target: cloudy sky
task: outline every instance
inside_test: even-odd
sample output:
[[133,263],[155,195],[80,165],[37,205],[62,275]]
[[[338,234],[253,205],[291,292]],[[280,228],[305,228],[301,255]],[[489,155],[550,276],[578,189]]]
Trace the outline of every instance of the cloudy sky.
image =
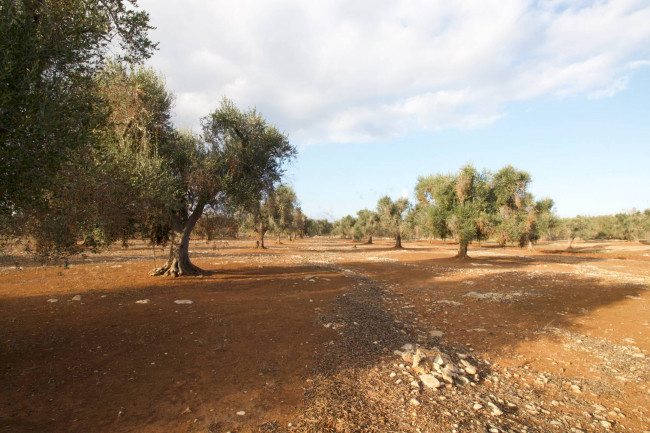
[[288,170],[287,181],[295,188],[308,216],[336,218],[364,207],[374,207],[381,195],[411,195],[418,175],[454,171],[467,162],[495,170],[508,163],[532,173],[534,194],[555,198],[559,215],[615,213],[629,208],[650,208],[650,1],[629,0],[603,1],[561,0],[372,1],[140,0],[139,5],[150,13],[154,39],[161,43],[150,63],[167,77],[168,87],[176,93],[176,125],[198,129],[199,119],[215,108],[224,95],[243,108],[255,106],[299,147],[299,155]]

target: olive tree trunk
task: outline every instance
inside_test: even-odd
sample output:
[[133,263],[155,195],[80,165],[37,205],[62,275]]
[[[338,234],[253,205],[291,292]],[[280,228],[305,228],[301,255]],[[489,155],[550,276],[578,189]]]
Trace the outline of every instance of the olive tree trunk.
[[395,248],[402,248],[401,237],[401,233],[397,233],[396,239]]
[[267,249],[264,245],[264,235],[266,231],[266,228],[265,228],[263,223],[259,223],[256,228],[256,244],[255,248],[262,249]]
[[470,257],[467,255],[468,243],[467,241],[460,240],[459,243],[459,248],[458,252],[456,256],[457,258],[466,259]]
[[368,244],[372,244],[373,242],[373,236],[371,235],[370,234],[366,243]]
[[197,275],[203,272],[200,268],[192,264],[189,258],[189,247],[190,235],[203,211],[203,205],[200,203],[184,223],[178,216],[174,215],[171,216],[172,230],[170,252],[168,260],[162,267],[155,269],[151,272],[151,276],[159,276],[163,275],[176,277],[187,275]]

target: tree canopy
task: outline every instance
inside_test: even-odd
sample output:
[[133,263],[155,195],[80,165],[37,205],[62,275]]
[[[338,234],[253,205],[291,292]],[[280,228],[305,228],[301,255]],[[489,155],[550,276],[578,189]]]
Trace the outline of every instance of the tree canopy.
[[41,214],[51,209],[58,193],[52,191],[52,185],[61,185],[66,179],[59,174],[78,154],[86,151],[97,141],[94,132],[106,122],[107,106],[96,91],[96,75],[104,66],[107,53],[117,51],[120,58],[136,64],[149,57],[157,46],[148,37],[150,27],[148,13],[138,10],[135,1],[111,0],[96,1],[82,0],[53,1],[35,0],[15,0],[0,3],[0,215],[5,226],[15,214]]

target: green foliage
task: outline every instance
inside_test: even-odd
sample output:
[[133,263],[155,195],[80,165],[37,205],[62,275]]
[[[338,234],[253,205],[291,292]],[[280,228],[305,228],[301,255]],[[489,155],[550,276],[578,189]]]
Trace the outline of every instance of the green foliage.
[[283,165],[296,154],[296,150],[289,142],[286,136],[275,127],[268,124],[256,110],[241,111],[229,100],[224,98],[219,108],[209,115],[202,119],[203,135],[210,157],[221,164],[223,186],[233,205],[251,208],[261,202],[264,192],[272,189],[279,180],[284,170]]
[[410,208],[410,204],[406,198],[401,198],[394,201],[388,196],[381,197],[377,204],[377,213],[382,229],[384,230],[396,239],[396,246],[401,246],[401,240],[407,228],[407,224],[406,217]]
[[[72,176],[61,171],[77,169],[77,153],[91,152],[96,139],[94,131],[103,125],[106,118],[106,108],[96,91],[95,75],[104,66],[104,59],[109,47],[118,44],[124,58],[132,62],[138,62],[149,57],[156,46],[148,38],[147,34],[150,29],[146,12],[135,10],[135,2],[112,0],[97,2],[78,0],[51,1],[15,0],[0,3],[0,162],[0,212],[3,224],[15,216],[39,215],[51,221],[46,225],[51,229],[60,222],[60,216],[46,215],[63,206],[52,202],[66,194],[52,190],[53,186],[63,189]],[[68,229],[61,226],[55,230],[65,233]]]
[[306,222],[306,234],[309,236],[325,236],[331,234],[335,226],[326,219],[315,220],[307,217]]
[[415,190],[421,211],[427,215],[426,222],[428,231],[434,236],[444,239],[451,234],[460,242],[459,255],[464,257],[466,246],[475,239],[479,241],[495,237],[502,246],[511,241],[521,246],[536,242],[542,234],[547,234],[557,226],[557,220],[552,213],[553,201],[547,198],[536,203],[531,195],[526,191],[531,180],[530,175],[526,172],[507,166],[493,174],[488,171],[478,172],[472,165],[465,165],[454,175],[437,174],[419,178]]
[[376,212],[366,209],[358,211],[353,230],[355,240],[360,240],[364,238],[370,240],[374,234],[379,224],[379,216]]
[[279,236],[289,231],[294,223],[294,214],[297,202],[297,198],[295,193],[291,187],[286,185],[280,185],[275,190],[273,194],[269,196],[268,204],[270,208],[270,228]]
[[354,239],[355,233],[355,226],[356,220],[352,215],[347,215],[334,223],[334,226],[332,230],[332,234],[339,236],[343,238],[349,238]]
[[305,235],[306,229],[306,217],[302,211],[301,206],[295,206],[294,210],[292,223],[291,227],[291,231],[293,232],[295,237],[301,236],[301,238]]
[[567,238],[571,240],[579,238],[583,240],[600,239],[617,239],[630,241],[650,238],[650,209],[647,209],[643,212],[635,210],[614,215],[607,215],[591,217],[583,216],[579,216],[572,218],[567,218],[560,221],[560,229],[557,235]]
[[227,207],[219,210],[209,209],[203,214],[196,224],[195,233],[204,239],[209,242],[219,237],[225,237],[236,238],[243,221],[243,215],[239,212]]

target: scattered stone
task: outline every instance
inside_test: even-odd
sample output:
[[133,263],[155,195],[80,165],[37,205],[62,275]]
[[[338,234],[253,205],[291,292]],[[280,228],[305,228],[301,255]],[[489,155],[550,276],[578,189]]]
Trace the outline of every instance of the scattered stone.
[[489,402],[487,403],[491,410],[491,414],[494,416],[499,416],[503,414],[503,413],[500,408],[493,403],[491,402]]
[[147,304],[151,302],[150,299],[141,299],[143,300],[138,300],[134,303],[139,304]]
[[483,408],[483,405],[478,403],[475,403],[472,408],[474,409],[472,410],[479,410]]
[[426,387],[431,388],[438,388],[442,386],[442,384],[434,375],[430,374],[423,374],[419,376],[419,377],[421,381]]
[[443,300],[445,299],[441,300],[434,301],[434,303],[439,304],[445,304],[453,306],[459,306],[463,304],[461,303],[456,301],[450,300]]
[[191,300],[181,299],[183,300],[175,300],[174,302],[175,304],[179,304],[184,305],[193,304],[193,301]]
[[81,301],[81,299],[82,299],[80,295],[76,295],[70,299],[73,301]]
[[420,401],[415,398],[413,398],[410,400],[410,404],[414,406],[419,406],[421,404]]
[[601,426],[607,429],[609,429],[613,426],[612,425],[609,421],[603,420],[601,420],[600,423]]
[[477,369],[467,361],[465,359],[461,359],[460,363],[467,374],[472,375],[473,375],[477,373]]
[[240,411],[236,412],[236,415],[241,416],[245,416],[246,414],[246,412],[244,411]]
[[46,301],[50,303],[54,303],[58,302],[58,299],[57,298],[51,298]]
[[442,337],[444,336],[444,332],[440,330],[431,330],[429,333],[430,336],[433,337]]

